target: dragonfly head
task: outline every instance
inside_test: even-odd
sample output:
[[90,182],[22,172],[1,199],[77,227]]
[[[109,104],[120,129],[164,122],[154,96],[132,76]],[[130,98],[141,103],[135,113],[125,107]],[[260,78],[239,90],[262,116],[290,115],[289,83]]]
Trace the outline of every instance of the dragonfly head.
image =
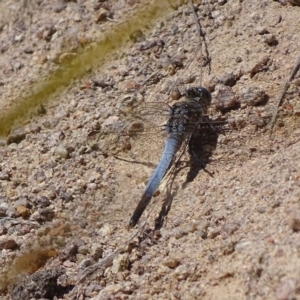
[[186,97],[190,100],[196,101],[201,104],[204,104],[207,108],[211,103],[212,98],[211,94],[206,88],[202,87],[192,87],[186,90]]

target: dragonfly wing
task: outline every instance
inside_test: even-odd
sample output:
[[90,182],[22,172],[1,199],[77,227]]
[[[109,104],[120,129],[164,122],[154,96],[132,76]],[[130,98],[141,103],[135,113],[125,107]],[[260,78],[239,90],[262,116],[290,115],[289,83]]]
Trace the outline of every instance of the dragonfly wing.
[[154,164],[158,163],[161,154],[163,150],[167,134],[165,130],[165,125],[168,118],[168,106],[164,103],[146,103],[134,101],[130,98],[126,98],[120,106],[118,115],[110,116],[103,121],[99,130],[91,130],[88,135],[88,143],[91,149],[98,150],[107,155],[118,155],[124,158],[131,160]]

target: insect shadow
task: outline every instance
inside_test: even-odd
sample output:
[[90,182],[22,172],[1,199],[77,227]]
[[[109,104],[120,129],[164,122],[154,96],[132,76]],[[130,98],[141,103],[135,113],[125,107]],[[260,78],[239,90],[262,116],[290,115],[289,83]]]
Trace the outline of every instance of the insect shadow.
[[189,170],[186,176],[185,182],[182,185],[183,190],[191,182],[195,179],[201,170],[203,170],[213,177],[213,173],[206,170],[206,166],[211,162],[211,158],[214,150],[216,149],[219,135],[224,133],[224,126],[225,122],[223,121],[221,126],[220,123],[214,124],[215,121],[212,121],[208,116],[208,122],[205,126],[200,126],[192,135],[187,145],[188,149],[189,157],[189,161],[184,164],[178,159],[174,167],[174,171],[170,179],[171,182],[168,189],[166,198],[164,199],[159,215],[155,220],[155,230],[159,230],[163,227],[164,221],[169,212],[170,211],[175,193],[171,192],[173,183],[177,174],[184,168],[189,167]]

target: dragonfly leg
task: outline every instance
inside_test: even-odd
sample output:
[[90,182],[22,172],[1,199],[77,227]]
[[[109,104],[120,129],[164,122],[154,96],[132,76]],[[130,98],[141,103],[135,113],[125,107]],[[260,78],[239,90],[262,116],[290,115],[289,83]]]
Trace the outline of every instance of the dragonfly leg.
[[172,194],[170,192],[170,195],[169,193],[163,203],[161,210],[158,217],[155,220],[155,230],[160,230],[162,227],[164,223],[164,221],[170,210],[172,205],[173,199],[174,198]]

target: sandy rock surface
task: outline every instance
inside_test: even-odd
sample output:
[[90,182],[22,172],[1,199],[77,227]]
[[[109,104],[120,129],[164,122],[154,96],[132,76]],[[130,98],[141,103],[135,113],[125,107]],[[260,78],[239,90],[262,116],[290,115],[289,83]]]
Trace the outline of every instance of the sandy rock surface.
[[[0,138],[0,281],[1,299],[289,299],[300,299],[300,183],[299,74],[295,77],[279,110],[278,119],[270,139],[268,127],[279,95],[300,53],[299,24],[300,7],[298,1],[274,1],[268,0],[238,1],[193,1],[208,45],[198,52],[199,34],[189,3],[175,4],[152,28],[144,28],[130,35],[125,45],[97,68],[86,70],[86,75],[70,84],[33,112],[30,119],[18,121],[7,137]],[[85,46],[97,41],[105,31],[121,24],[144,4],[137,0],[79,1],[7,1],[0,1],[0,103],[2,113],[7,111],[52,71],[65,66],[64,62],[85,52]],[[227,120],[226,129],[205,131],[197,137],[195,149],[205,156],[202,161],[206,168],[190,169],[188,150],[180,159],[172,189],[172,206],[160,230],[154,230],[154,221],[166,196],[165,190],[162,186],[136,228],[128,231],[128,222],[161,155],[165,138],[152,124],[161,125],[166,115],[166,107],[182,97],[187,87],[205,85],[213,94],[213,104],[209,112],[210,119]],[[113,135],[126,125],[131,124],[136,111],[142,114],[134,126],[153,126],[144,135],[130,137]]]

